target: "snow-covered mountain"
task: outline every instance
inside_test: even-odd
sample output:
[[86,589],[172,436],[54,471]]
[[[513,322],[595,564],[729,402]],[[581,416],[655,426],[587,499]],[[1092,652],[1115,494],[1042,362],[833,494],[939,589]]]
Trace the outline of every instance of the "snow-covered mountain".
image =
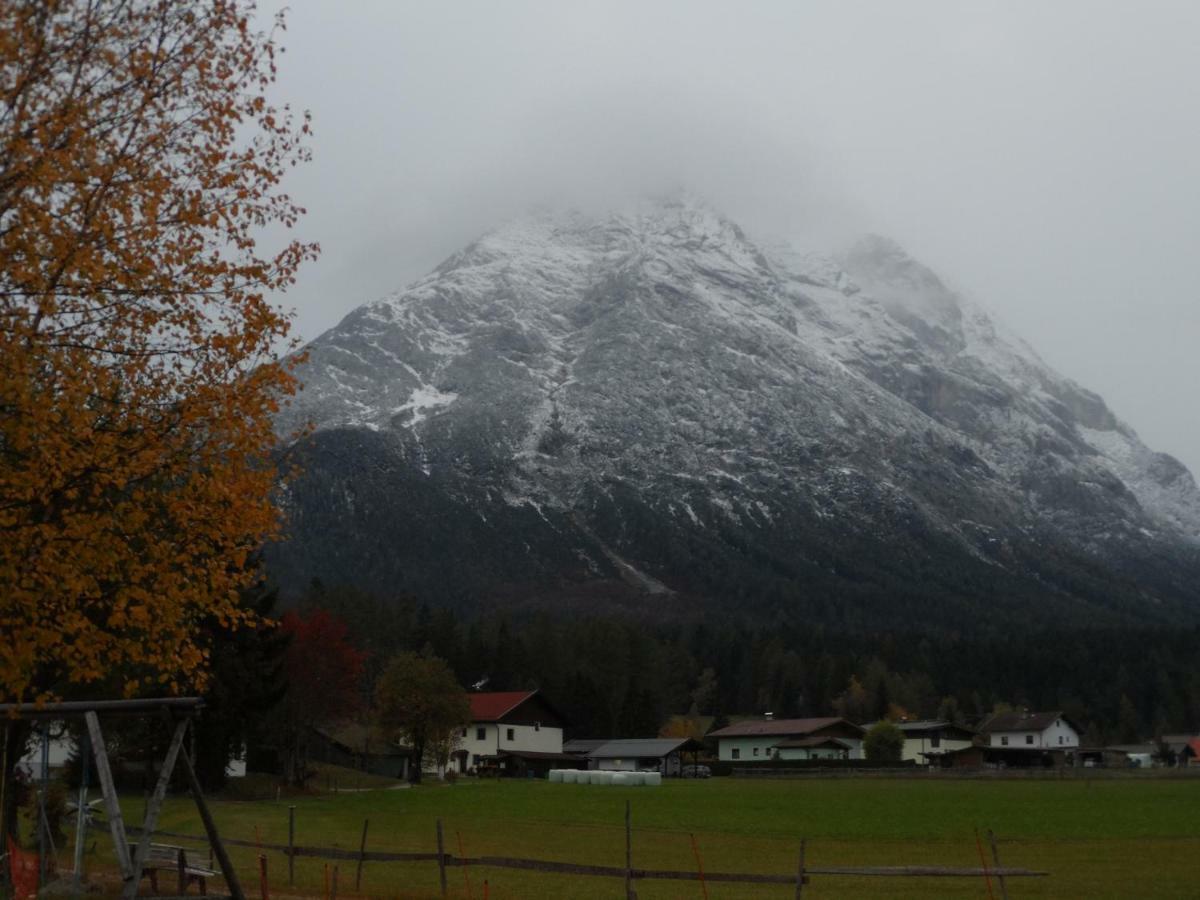
[[868,237],[836,256],[751,240],[734,224],[700,203],[678,198],[603,217],[540,213],[501,227],[456,254],[419,282],[355,311],[309,346],[302,395],[279,419],[284,433],[309,420],[316,428],[302,448],[306,474],[289,488],[291,541],[273,548],[271,562],[286,586],[297,588],[313,577],[441,601],[683,607],[713,604],[745,610],[784,610],[863,627],[936,609],[939,623],[971,622],[982,607],[1009,616],[1143,615],[1200,617],[1200,489],[1180,462],[1149,449],[1096,396],[1051,370],[1031,349],[886,238]]

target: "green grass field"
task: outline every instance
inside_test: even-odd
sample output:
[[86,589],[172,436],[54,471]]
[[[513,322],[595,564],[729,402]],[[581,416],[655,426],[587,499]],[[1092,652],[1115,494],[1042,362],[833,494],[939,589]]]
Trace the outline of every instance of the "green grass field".
[[[800,836],[806,837],[808,865],[980,865],[974,830],[997,832],[1003,864],[1048,871],[1051,877],[1009,880],[1010,898],[1200,898],[1200,779],[1004,780],[916,779],[743,780],[671,781],[660,788],[555,785],[540,781],[461,781],[402,790],[372,790],[265,801],[213,801],[217,823],[227,837],[286,844],[289,803],[296,805],[297,845],[357,848],[364,818],[370,819],[368,850],[434,851],[436,818],[443,819],[448,853],[471,855],[503,855],[608,865],[624,864],[624,802],[632,802],[634,866],[692,870],[695,865],[690,836],[694,833],[706,871],[794,873]],[[815,876],[804,892],[805,898],[989,897],[983,879],[912,878],[896,879]],[[621,896],[620,879],[578,878],[496,869],[468,871],[472,897],[482,898],[482,881],[489,879],[489,897],[600,898]],[[438,868],[432,863],[366,863],[362,896],[436,897]],[[269,864],[273,896],[320,894],[324,876],[323,862],[298,858],[296,889],[288,891],[286,858],[271,852]],[[202,834],[199,818],[187,797],[169,799],[159,825],[165,830]],[[703,896],[699,883],[642,881],[637,888],[642,899]],[[708,897],[791,897],[788,887],[711,885]],[[236,848],[232,851],[248,895],[257,896],[256,851]],[[341,862],[339,897],[353,896],[354,862]],[[449,869],[451,896],[468,896],[463,869]],[[127,819],[140,821],[141,798],[127,802]],[[104,841],[88,864],[97,870],[106,864]]]

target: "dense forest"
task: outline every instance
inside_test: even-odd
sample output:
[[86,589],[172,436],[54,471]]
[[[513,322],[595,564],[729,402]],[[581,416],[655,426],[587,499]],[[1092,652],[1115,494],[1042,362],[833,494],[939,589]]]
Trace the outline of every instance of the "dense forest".
[[471,617],[409,599],[386,598],[314,582],[298,601],[299,610],[324,610],[346,623],[348,638],[367,655],[363,678],[368,685],[393,653],[427,649],[448,661],[463,684],[494,690],[538,688],[562,711],[573,737],[653,736],[670,715],[688,713],[720,717],[771,712],[778,717],[842,714],[862,723],[890,714],[973,721],[997,708],[1061,709],[1079,725],[1088,746],[1200,729],[1200,670],[1194,665],[1200,627],[1011,627],[968,635],[939,630],[924,633],[914,618],[912,629],[838,631],[778,612],[769,624],[707,614],[672,623],[621,613],[598,615],[537,611],[519,616],[489,611]]

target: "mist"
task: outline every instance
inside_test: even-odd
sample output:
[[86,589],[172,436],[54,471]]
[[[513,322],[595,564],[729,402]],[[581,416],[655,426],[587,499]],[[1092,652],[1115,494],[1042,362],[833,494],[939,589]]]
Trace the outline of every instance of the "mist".
[[[295,309],[297,335],[313,339],[356,306],[401,287],[489,228],[534,206],[614,206],[640,195],[686,187],[756,234],[784,235],[826,250],[865,230],[887,234],[1022,336],[1059,371],[1098,393],[1150,444],[1200,471],[1200,423],[1193,396],[1200,377],[1196,250],[1200,226],[1200,58],[1192,46],[1200,27],[1200,5],[1194,3],[876,2],[602,4],[325,2],[306,0],[288,10],[277,97],[313,113],[313,162],[294,171],[287,188],[309,211],[296,236],[321,241],[323,253],[281,302]],[[264,27],[279,4],[260,8]]]

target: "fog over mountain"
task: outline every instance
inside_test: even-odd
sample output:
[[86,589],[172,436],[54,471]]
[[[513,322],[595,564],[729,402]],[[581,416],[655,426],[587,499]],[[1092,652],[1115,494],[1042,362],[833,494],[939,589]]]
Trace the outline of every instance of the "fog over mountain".
[[601,9],[537,2],[404,4],[364,1],[351,4],[292,3],[280,67],[279,97],[314,112],[314,162],[295,171],[288,188],[310,209],[300,231],[323,243],[324,255],[282,300],[298,309],[299,334],[312,340],[356,307],[421,276],[452,252],[538,203],[601,210],[628,198],[690,185],[745,228],[833,248],[859,233],[885,233],[1024,337],[1054,369],[1096,391],[1151,444],[1200,469],[1200,417],[1193,413],[1200,363],[1194,347],[1200,326],[1192,259],[1200,222],[1199,57],[1191,43],[1200,26],[1200,5],[1182,0],[1143,3],[1083,2],[758,3],[737,7],[709,2],[605,3]]
[[271,568],[292,592],[314,578],[456,605],[623,607],[666,615],[716,607],[760,618],[779,608],[847,627],[922,619],[927,627],[961,629],[1009,621],[1191,621],[1200,616],[1200,489],[1180,461],[1151,449],[1097,395],[1051,369],[1032,349],[889,238],[870,235],[831,252],[753,234],[691,194],[675,194],[603,214],[545,211],[513,220],[466,246],[409,287],[359,308],[309,346],[302,394],[279,420],[282,434],[310,421],[317,429],[298,449],[306,472],[288,491],[290,541],[271,550]]

